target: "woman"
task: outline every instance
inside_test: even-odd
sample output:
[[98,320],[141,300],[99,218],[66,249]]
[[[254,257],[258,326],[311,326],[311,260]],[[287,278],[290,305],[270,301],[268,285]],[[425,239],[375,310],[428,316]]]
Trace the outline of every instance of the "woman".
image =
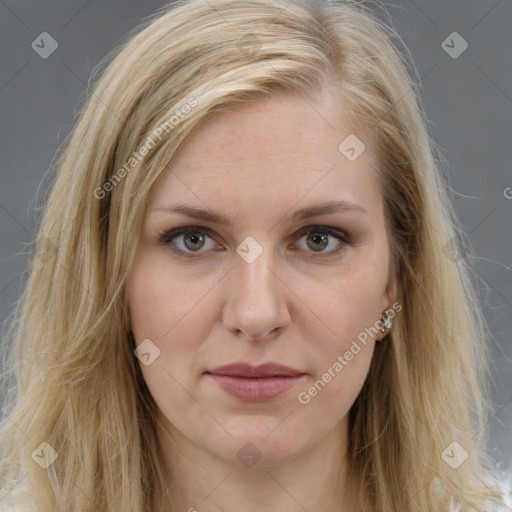
[[475,299],[476,288],[465,260],[447,251],[460,230],[440,174],[419,97],[390,31],[360,4],[346,1],[214,0],[193,0],[170,4],[118,50],[94,86],[62,154],[41,223],[29,280],[13,324],[14,351],[13,370],[20,384],[12,393],[2,433],[4,503],[26,500],[23,510],[107,511],[208,510],[408,511],[506,510],[507,496],[485,458],[486,391],[486,326]]

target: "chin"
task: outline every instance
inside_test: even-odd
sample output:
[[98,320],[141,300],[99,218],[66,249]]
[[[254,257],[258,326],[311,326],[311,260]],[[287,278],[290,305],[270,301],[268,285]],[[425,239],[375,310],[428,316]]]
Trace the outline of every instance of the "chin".
[[[222,459],[227,464],[249,469],[267,469],[279,466],[287,463],[293,460],[302,453],[308,451],[309,447],[298,445],[296,437],[289,435],[279,435],[268,434],[271,430],[260,431],[257,435],[235,435],[230,440],[228,446],[221,450],[216,449],[212,450],[218,458]],[[289,443],[293,440],[293,444]]]

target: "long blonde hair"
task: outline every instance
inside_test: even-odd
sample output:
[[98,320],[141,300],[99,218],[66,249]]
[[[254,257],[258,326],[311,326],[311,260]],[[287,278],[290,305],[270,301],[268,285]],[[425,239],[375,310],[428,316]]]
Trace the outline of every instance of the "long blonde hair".
[[[20,479],[36,498],[39,511],[150,511],[154,489],[164,485],[164,468],[154,429],[155,405],[134,358],[125,285],[139,237],[149,190],[182,142],[207,116],[270,96],[278,89],[291,90],[314,103],[324,89],[335,87],[339,107],[370,136],[380,160],[379,177],[402,312],[396,316],[391,333],[376,347],[368,378],[350,413],[349,461],[351,478],[361,486],[359,495],[366,511],[447,511],[453,501],[480,511],[494,494],[485,484],[490,468],[485,456],[488,380],[486,343],[490,335],[478,303],[478,284],[468,262],[469,245],[458,251],[464,236],[441,173],[442,159],[431,138],[411,62],[396,33],[360,2],[345,0],[320,1],[240,0],[182,0],[166,6],[150,18],[94,71],[101,73],[91,86],[82,111],[58,158],[30,262],[28,282],[14,312],[9,337],[12,341],[4,383],[9,389],[2,426],[0,471],[5,498]],[[468,458],[456,469],[444,460],[455,450]],[[36,462],[43,453],[50,464],[46,469]]]

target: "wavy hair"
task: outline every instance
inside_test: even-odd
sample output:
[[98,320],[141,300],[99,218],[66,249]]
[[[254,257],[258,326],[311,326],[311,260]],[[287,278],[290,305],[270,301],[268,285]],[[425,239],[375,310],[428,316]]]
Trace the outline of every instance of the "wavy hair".
[[[470,252],[442,172],[444,162],[429,133],[412,59],[395,31],[362,2],[347,0],[318,1],[312,0],[180,0],[165,6],[147,19],[96,67],[73,129],[59,150],[29,263],[28,280],[12,314],[4,386],[8,390],[1,430],[1,477],[5,503],[17,483],[37,499],[38,511],[98,512],[150,511],[154,489],[165,485],[163,460],[158,446],[154,422],[156,407],[135,360],[125,286],[139,238],[149,190],[184,141],[205,118],[287,89],[314,103],[325,90],[334,97],[337,105],[371,141],[379,158],[379,186],[383,197],[393,270],[398,282],[398,300],[403,307],[384,343],[377,344],[367,379],[349,414],[349,478],[358,483],[364,511],[447,511],[456,502],[466,510],[481,510],[498,495],[487,483],[492,471],[485,454],[485,427],[488,415],[488,331],[481,308],[477,279],[469,264]],[[455,470],[443,458],[456,442],[468,455],[464,463]],[[45,453],[49,466],[43,470],[35,459]]]

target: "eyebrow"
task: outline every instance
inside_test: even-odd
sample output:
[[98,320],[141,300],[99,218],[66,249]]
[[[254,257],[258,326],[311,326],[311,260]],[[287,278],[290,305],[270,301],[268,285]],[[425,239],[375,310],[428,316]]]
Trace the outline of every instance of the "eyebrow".
[[[311,217],[342,212],[355,212],[368,214],[368,211],[362,206],[358,204],[344,200],[338,200],[308,207],[298,210],[288,216],[291,221],[297,223],[303,220]],[[233,228],[233,221],[223,214],[209,209],[202,209],[183,204],[175,204],[156,208],[152,211],[159,211],[163,210],[173,213],[180,213],[192,218],[222,225]]]

